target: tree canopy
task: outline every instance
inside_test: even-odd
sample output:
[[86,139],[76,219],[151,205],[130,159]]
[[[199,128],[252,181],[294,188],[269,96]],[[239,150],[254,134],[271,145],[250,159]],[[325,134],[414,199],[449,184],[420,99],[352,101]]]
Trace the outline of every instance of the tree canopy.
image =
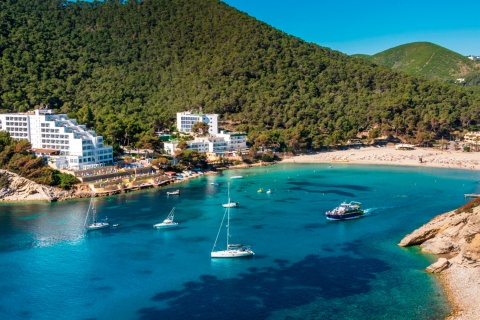
[[457,131],[477,128],[480,109],[480,94],[471,89],[441,83],[405,74],[289,36],[217,0],[167,0],[70,2],[51,0],[11,0],[0,2],[0,112],[26,111],[44,104],[92,126],[110,143],[132,144],[144,140],[145,133],[152,137],[154,130],[172,127],[175,112],[196,109],[218,114],[228,125],[248,132],[250,140],[260,139],[259,144],[274,144],[284,148],[314,148],[343,141],[360,133],[375,130],[380,134],[393,134],[420,141]]

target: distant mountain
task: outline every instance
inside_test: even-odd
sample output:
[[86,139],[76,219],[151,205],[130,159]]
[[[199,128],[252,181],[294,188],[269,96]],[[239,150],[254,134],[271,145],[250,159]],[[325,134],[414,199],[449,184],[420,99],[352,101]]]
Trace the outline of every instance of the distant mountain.
[[473,61],[462,55],[450,50],[432,43],[426,42],[416,42],[398,46],[373,55],[354,55],[357,57],[365,59],[379,65],[384,65],[389,67],[394,70],[402,71],[414,75],[423,76],[427,78],[436,79],[444,81],[452,82],[459,78],[465,78],[473,74],[480,72],[480,63]]

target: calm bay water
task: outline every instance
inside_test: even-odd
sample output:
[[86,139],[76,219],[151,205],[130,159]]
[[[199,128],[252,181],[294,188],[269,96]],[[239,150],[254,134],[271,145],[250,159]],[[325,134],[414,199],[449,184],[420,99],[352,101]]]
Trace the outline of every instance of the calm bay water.
[[[479,192],[479,172],[417,168],[377,167],[342,165],[280,165],[226,172],[222,175],[200,178],[175,187],[181,190],[180,196],[166,196],[166,188],[96,199],[97,212],[121,227],[84,234],[82,229],[89,200],[85,199],[56,203],[20,203],[0,204],[0,318],[5,319],[279,319],[438,319],[447,315],[450,307],[434,276],[422,271],[436,258],[419,253],[418,248],[401,248],[396,245],[402,237],[438,214],[451,210],[465,203],[463,193]],[[253,258],[229,260],[211,260],[210,254],[224,211],[220,203],[226,202],[228,180],[232,201],[240,201],[240,207],[231,209],[231,242],[249,243],[256,254]],[[363,218],[341,222],[327,221],[323,213],[345,200],[360,201],[369,214]],[[175,218],[180,227],[173,230],[154,230],[152,225],[163,220],[173,206],[177,208]],[[243,175],[244,179],[228,179],[235,175]],[[256,192],[262,186],[264,193]]]

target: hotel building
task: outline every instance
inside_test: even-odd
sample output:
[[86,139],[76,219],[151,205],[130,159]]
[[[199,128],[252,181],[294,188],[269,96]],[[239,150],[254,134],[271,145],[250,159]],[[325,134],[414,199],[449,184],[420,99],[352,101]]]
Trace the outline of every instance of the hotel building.
[[[186,141],[189,150],[195,150],[199,152],[212,153],[220,155],[226,152],[230,151],[234,151],[247,148],[246,141],[246,133],[235,132],[231,133],[227,133],[223,131],[216,136],[204,137],[197,137],[192,141]],[[169,154],[173,155],[176,149],[179,142],[177,141],[171,141],[167,142],[164,142],[164,148]]]
[[178,131],[183,132],[192,133],[191,127],[199,122],[203,122],[209,125],[209,129],[208,133],[213,136],[217,134],[218,130],[218,114],[209,114],[186,112],[181,112],[177,114],[177,127]]
[[[74,170],[90,168],[113,163],[113,151],[111,146],[104,146],[102,136],[97,136],[94,131],[88,130],[85,125],[79,125],[75,119],[68,119],[67,114],[54,114],[53,110],[37,109],[32,112],[9,114],[0,114],[0,129],[9,132],[10,136],[15,139],[26,139],[30,141],[33,151],[38,155],[47,156],[50,164],[57,168]],[[57,154],[53,156],[50,154]]]
[[480,132],[469,132],[465,134],[464,138],[464,142],[470,144],[475,145],[479,145],[480,143]]

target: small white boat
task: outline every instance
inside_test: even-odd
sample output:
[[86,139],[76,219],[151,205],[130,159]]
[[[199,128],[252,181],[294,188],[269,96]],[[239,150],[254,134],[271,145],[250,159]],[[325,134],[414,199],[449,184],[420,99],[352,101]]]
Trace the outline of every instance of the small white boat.
[[216,182],[212,182],[209,184],[217,186],[220,184]]
[[271,194],[271,190],[269,188],[266,192],[267,194]]
[[166,219],[161,223],[158,223],[152,226],[155,228],[158,229],[163,229],[177,227],[178,225],[178,223],[173,221],[174,217],[174,214],[175,206],[168,215]]
[[228,184],[228,202],[224,204],[221,205],[225,208],[227,208],[238,207],[236,206],[240,203],[238,202],[232,202],[230,198],[230,184]]
[[241,179],[244,177],[239,175],[237,176],[232,176],[231,179]]
[[[91,200],[89,206],[88,210],[87,208],[87,213],[84,225],[87,232],[88,231],[98,230],[101,229],[108,228],[110,225],[106,216],[106,218],[101,220],[102,221],[97,221],[97,215],[94,202],[94,194],[92,194]],[[87,226],[87,222],[89,218],[90,213],[91,213],[92,219],[92,223],[88,225]]]
[[229,202],[225,204],[223,204],[221,205],[225,208],[230,208],[237,207],[239,203],[240,202]]
[[168,190],[167,195],[178,195],[180,194],[180,190],[176,190],[174,191],[169,191]]

